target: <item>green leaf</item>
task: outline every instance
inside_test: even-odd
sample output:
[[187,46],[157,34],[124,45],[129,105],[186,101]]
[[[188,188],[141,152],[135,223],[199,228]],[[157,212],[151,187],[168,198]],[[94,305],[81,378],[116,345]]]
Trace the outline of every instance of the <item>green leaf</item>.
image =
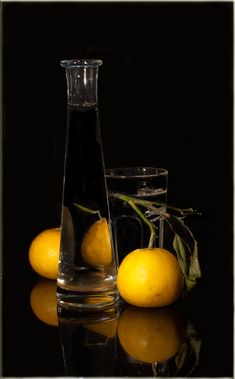
[[186,252],[183,244],[178,234],[175,234],[174,240],[173,242],[173,246],[177,255],[177,258],[182,271],[184,276],[187,277],[189,272],[186,261]]
[[175,234],[173,243],[173,247],[176,253],[179,264],[184,275],[185,279],[186,290],[184,294],[190,291],[197,283],[197,279],[201,277],[201,272],[199,263],[198,258],[198,245],[190,229],[186,226],[182,220],[177,217],[171,218],[171,226]]
[[189,275],[190,277],[195,278],[200,278],[201,276],[201,271],[198,259],[198,246],[197,241],[194,240],[194,248],[192,256],[190,260]]
[[197,283],[197,279],[201,277],[201,271],[198,259],[198,250],[197,243],[195,240],[194,245],[194,249],[190,258],[189,270],[189,274],[185,281],[186,284],[187,292],[191,290],[196,284]]
[[185,279],[186,289],[186,293],[190,291],[196,284],[197,283],[196,279],[190,278],[191,277]]
[[198,338],[196,330],[193,324],[192,324],[189,319],[188,322],[186,333],[187,337],[190,342],[190,347],[193,352],[194,352],[195,360],[195,361],[193,366],[188,374],[189,377],[193,371],[198,364],[199,364],[201,347],[202,342],[200,338]]
[[185,362],[188,355],[189,345],[187,342],[184,342],[181,347],[178,353],[175,358],[175,363],[177,368],[177,372],[183,367]]
[[192,362],[192,366],[190,367],[190,371],[185,375],[183,376],[189,377],[193,372],[195,368],[199,363],[201,346],[201,339],[199,338],[198,337],[196,329],[192,322],[188,319],[187,322],[186,332],[186,336],[185,340],[176,356],[175,355],[176,373],[174,374],[178,374],[180,370],[184,367],[183,366],[187,367],[189,362]]

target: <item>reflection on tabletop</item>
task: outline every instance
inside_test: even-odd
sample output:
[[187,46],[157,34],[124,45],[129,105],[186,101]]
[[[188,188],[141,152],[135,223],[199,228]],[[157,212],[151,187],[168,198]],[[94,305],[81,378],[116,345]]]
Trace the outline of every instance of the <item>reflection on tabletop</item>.
[[191,376],[199,362],[201,342],[194,324],[179,303],[167,307],[157,308],[140,308],[131,306],[120,300],[119,307],[109,308],[105,311],[96,313],[82,314],[77,311],[69,311],[57,306],[56,289],[56,281],[40,279],[31,290],[30,299],[31,308],[38,321],[52,327],[58,327],[60,336],[61,349],[64,363],[64,375],[75,376],[168,376]]

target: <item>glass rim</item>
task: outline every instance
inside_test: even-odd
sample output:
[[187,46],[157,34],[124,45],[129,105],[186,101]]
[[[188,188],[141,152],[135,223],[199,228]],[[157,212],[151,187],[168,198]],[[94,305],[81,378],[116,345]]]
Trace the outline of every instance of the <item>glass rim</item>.
[[[166,170],[167,169],[150,166],[139,166],[135,167],[129,166],[131,167],[127,167],[107,168],[105,170],[105,178],[124,179],[147,178],[161,176],[168,176],[168,171]],[[152,171],[151,173],[147,171]]]
[[68,60],[61,60],[60,63],[61,66],[66,68],[71,67],[97,67],[103,64],[102,60],[98,59],[70,59]]

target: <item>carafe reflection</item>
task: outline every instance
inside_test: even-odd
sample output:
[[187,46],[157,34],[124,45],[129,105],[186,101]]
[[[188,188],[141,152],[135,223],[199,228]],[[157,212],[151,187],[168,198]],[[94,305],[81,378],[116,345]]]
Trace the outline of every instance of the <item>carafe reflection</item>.
[[84,377],[90,377],[94,376],[103,377],[112,377],[116,375],[117,354],[116,353],[116,334],[118,319],[118,312],[117,308],[111,308],[104,312],[90,313],[85,316],[80,313],[73,312],[69,314],[59,307],[58,310],[58,318],[60,335],[65,371],[65,376]]

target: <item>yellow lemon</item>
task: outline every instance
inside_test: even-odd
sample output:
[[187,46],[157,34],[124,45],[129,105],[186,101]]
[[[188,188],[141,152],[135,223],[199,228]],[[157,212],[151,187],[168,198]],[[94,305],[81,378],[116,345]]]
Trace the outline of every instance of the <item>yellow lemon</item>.
[[84,260],[87,263],[94,266],[106,266],[112,263],[112,250],[111,245],[110,234],[108,224],[106,218],[102,218],[102,219],[95,222],[88,230],[84,236],[81,246],[81,253]]
[[51,279],[57,279],[58,264],[59,258],[60,242],[61,232],[59,228],[52,228],[43,231],[34,238],[30,246],[29,251],[29,260],[32,267],[38,274],[46,278]]
[[117,318],[115,319],[100,321],[89,323],[86,324],[86,328],[94,332],[105,336],[111,338],[115,336],[118,322]]
[[178,262],[176,258],[172,253],[165,249],[159,248],[147,248],[145,249],[138,249],[128,254],[122,261],[117,274],[117,287],[122,298],[127,302],[133,305],[143,307],[159,307],[169,305],[178,299],[182,292],[184,284],[184,278]]
[[164,308],[147,309],[141,308],[129,307],[121,314],[118,324],[118,337],[121,345],[126,352],[134,358],[147,363],[160,362],[168,359],[174,356],[179,350],[184,339],[185,329],[183,319],[177,312],[172,309]]
[[46,279],[42,279],[32,288],[30,296],[30,302],[32,310],[39,320],[49,325],[56,326],[58,325],[57,310],[56,286],[56,281]]

